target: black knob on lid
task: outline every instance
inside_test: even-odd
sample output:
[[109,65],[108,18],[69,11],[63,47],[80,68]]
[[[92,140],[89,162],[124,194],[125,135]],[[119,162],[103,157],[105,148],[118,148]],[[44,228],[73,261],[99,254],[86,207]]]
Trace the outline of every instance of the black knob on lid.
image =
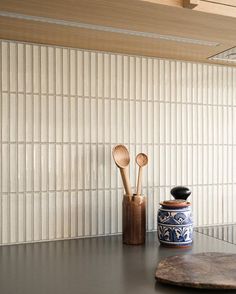
[[187,199],[190,195],[191,194],[191,190],[187,187],[181,186],[177,186],[173,188],[172,188],[170,192],[171,192],[172,196],[176,199],[180,199],[187,200]]

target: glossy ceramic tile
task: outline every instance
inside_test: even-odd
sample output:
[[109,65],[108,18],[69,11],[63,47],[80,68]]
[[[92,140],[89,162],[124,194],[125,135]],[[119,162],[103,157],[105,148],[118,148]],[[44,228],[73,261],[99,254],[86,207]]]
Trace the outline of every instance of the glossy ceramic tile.
[[191,197],[195,226],[232,223],[236,221],[235,211],[236,203],[233,199],[236,185],[236,136],[234,131],[236,123],[236,68],[165,60],[136,56],[131,56],[41,45],[2,40],[0,44],[1,65],[0,92],[0,156],[1,160],[0,177],[0,243],[4,244],[120,233],[122,229],[121,204],[123,191],[120,177],[111,156],[111,148],[118,143],[124,143],[131,152],[131,162],[130,177],[134,189],[138,169],[135,165],[135,155],[142,151],[149,155],[149,166],[144,169],[143,182],[143,193],[147,195],[147,230],[156,230],[157,209],[160,201],[169,198],[170,188],[175,185],[188,185],[193,192]]

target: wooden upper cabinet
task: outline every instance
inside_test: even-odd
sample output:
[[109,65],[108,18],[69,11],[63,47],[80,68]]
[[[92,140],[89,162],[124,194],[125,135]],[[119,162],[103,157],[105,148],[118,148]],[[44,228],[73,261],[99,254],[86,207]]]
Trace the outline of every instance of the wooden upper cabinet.
[[133,54],[194,61],[225,63],[221,61],[208,60],[208,58],[232,47],[236,46],[236,18],[217,14],[216,10],[212,13],[208,13],[209,5],[220,6],[220,11],[230,10],[232,15],[236,6],[236,1],[224,0],[216,0],[212,3],[199,0],[165,0],[87,0],[25,0],[21,3],[17,0],[0,0],[0,38],[64,46],[129,54]]

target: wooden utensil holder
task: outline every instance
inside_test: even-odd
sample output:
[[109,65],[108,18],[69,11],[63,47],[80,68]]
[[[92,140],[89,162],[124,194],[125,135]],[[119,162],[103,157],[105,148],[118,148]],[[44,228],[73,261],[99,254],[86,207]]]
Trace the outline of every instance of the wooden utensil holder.
[[124,244],[135,245],[139,245],[145,243],[146,229],[146,197],[144,196],[132,195],[134,196],[124,195],[123,199],[122,208],[122,214],[123,236],[123,242]]

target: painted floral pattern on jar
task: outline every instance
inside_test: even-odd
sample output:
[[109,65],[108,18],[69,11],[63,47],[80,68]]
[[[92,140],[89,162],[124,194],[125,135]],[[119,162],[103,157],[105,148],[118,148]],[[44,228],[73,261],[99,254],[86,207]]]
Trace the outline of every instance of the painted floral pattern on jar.
[[168,246],[178,246],[176,247],[191,246],[193,239],[193,224],[191,208],[189,202],[177,200],[172,200],[174,201],[169,201],[161,203],[161,207],[158,211],[157,219],[158,235],[159,240],[161,244]]

